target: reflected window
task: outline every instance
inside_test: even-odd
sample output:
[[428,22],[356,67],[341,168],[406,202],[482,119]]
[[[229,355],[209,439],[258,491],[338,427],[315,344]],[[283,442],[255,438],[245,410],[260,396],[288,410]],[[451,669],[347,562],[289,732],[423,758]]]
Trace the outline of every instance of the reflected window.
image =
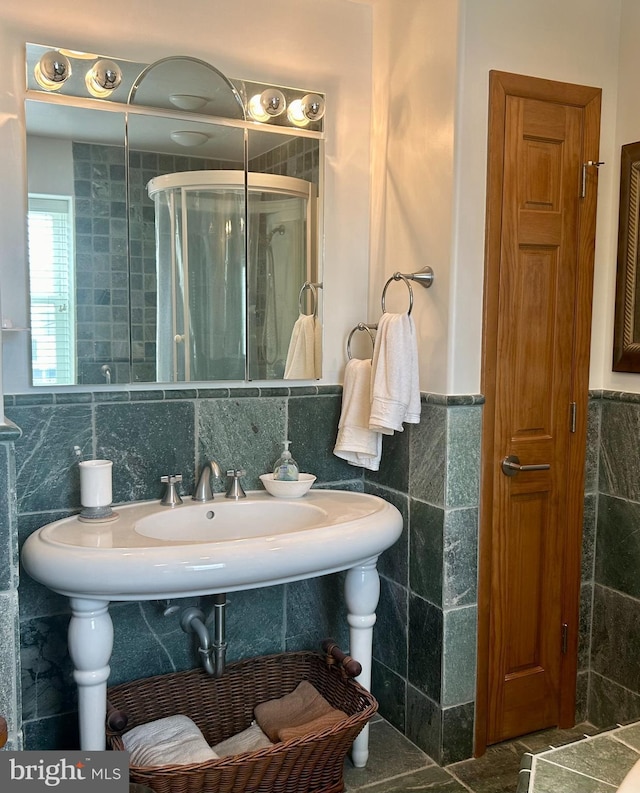
[[75,383],[75,339],[73,214],[71,197],[30,194],[28,204],[28,241],[30,268],[32,363],[34,385],[66,385]]

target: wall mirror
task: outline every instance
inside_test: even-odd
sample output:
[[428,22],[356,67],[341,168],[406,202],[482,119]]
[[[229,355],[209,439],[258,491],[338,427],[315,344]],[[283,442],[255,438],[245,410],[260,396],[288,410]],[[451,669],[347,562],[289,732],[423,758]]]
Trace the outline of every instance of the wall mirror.
[[638,281],[640,270],[638,259],[640,248],[639,232],[640,218],[639,214],[640,200],[640,141],[622,146],[621,153],[621,166],[616,296],[614,338],[613,371],[630,372],[640,372],[640,285]]
[[33,385],[157,383],[320,378],[320,344],[312,360],[287,368],[299,327],[312,325],[319,338],[322,303],[321,249],[324,99],[320,94],[229,79],[208,63],[185,57],[170,57],[148,65],[29,44],[27,48],[27,96],[26,101],[29,253]]

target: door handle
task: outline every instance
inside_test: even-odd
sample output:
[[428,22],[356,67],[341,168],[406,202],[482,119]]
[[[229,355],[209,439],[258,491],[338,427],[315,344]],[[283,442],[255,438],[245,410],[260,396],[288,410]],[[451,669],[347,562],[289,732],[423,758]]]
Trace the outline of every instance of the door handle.
[[520,472],[525,472],[545,470],[549,470],[551,466],[550,464],[536,464],[524,465],[520,464],[519,458],[515,455],[509,455],[504,458],[501,464],[502,472],[507,476],[514,476]]

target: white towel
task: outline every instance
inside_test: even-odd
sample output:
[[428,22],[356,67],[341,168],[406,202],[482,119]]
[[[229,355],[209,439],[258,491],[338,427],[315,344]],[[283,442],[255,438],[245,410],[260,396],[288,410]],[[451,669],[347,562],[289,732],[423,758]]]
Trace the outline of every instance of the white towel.
[[370,402],[372,363],[371,359],[361,360],[354,358],[349,360],[345,368],[341,413],[334,454],[352,464],[374,471],[379,470],[382,448],[382,437],[380,433],[369,429]]
[[213,746],[213,750],[220,757],[252,751],[274,745],[254,720],[248,728]]
[[174,715],[140,725],[123,734],[122,738],[125,749],[131,753],[130,766],[155,766],[199,763],[218,758],[216,752],[211,749],[197,725],[189,717],[182,715]]
[[288,350],[284,375],[284,379],[318,379],[321,375],[321,367],[322,351],[321,347],[322,329],[321,324],[313,314],[300,314],[294,325]]
[[416,332],[412,317],[406,313],[401,314],[383,313],[379,321],[375,341],[372,367],[371,402],[369,428],[387,435],[403,430],[403,423],[419,423],[421,412]]

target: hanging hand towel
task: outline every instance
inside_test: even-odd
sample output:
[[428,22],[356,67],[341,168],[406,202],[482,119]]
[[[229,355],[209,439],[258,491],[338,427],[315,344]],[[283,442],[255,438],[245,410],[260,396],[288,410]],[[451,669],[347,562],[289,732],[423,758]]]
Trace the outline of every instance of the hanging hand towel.
[[313,314],[308,315],[300,314],[294,325],[288,351],[284,375],[284,379],[316,379],[316,347],[318,343],[317,339],[316,320]]
[[372,367],[371,402],[369,429],[388,435],[403,430],[403,422],[412,423],[419,423],[421,412],[416,333],[413,319],[406,313],[401,314],[383,313],[379,321],[375,341]]
[[372,359],[361,360],[353,358],[349,360],[345,368],[341,414],[339,422],[334,454],[355,466],[359,466],[374,471],[379,470],[382,448],[382,437],[380,433],[369,429]]

